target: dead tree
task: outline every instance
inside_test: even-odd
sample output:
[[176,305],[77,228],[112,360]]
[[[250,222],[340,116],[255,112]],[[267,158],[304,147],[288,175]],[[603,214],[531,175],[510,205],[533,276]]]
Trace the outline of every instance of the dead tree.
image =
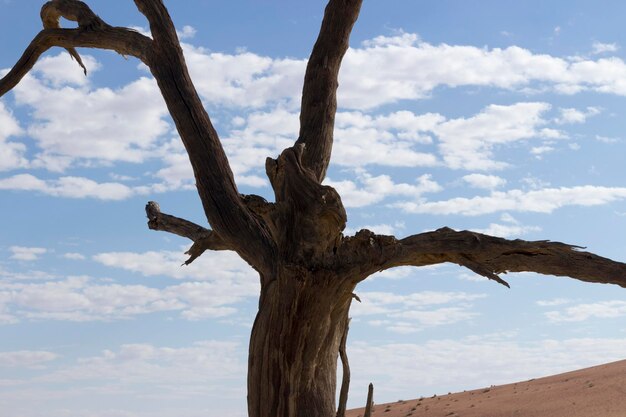
[[[157,203],[147,205],[150,228],[178,234],[194,241],[189,252],[191,262],[207,250],[231,250],[236,252],[259,273],[261,288],[259,307],[250,338],[248,376],[248,408],[250,417],[330,417],[336,414],[335,401],[337,361],[342,338],[346,331],[348,312],[356,285],[378,271],[405,265],[418,267],[448,262],[457,264],[508,287],[497,274],[522,271],[570,277],[589,282],[611,283],[626,287],[626,265],[581,250],[577,247],[557,242],[508,240],[476,233],[445,228],[400,239],[361,230],[353,236],[343,236],[346,214],[340,196],[333,188],[322,184],[331,157],[339,67],[348,46],[350,32],[358,16],[362,0],[330,0],[306,69],[302,96],[299,138],[275,159],[267,158],[265,168],[276,198],[272,203],[258,196],[239,194],[225,151],[190,78],[172,19],[161,0],[133,0],[149,22],[152,38],[126,28],[109,26],[84,3],[76,0],[54,0],[46,3],[40,11],[44,29],[36,35],[14,67],[0,82],[0,96],[14,87],[44,52],[53,47],[64,47],[82,65],[76,47],[106,49],[137,58],[148,66],[157,82],[189,156],[202,204],[211,229],[160,212]],[[77,28],[59,28],[60,17],[79,23]]]

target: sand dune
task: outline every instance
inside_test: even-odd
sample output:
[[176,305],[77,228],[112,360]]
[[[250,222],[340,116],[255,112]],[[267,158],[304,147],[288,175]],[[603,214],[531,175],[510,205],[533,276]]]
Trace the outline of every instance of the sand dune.
[[[505,385],[495,386],[446,395],[384,404],[376,404],[371,417],[626,417],[626,360],[616,362],[552,376]],[[363,417],[364,408],[347,411],[346,417]]]

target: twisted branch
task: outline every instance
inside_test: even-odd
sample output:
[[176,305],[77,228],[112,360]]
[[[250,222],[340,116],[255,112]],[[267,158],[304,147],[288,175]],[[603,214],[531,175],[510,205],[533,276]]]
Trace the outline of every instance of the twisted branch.
[[[56,46],[65,48],[81,67],[86,74],[87,70],[75,48],[80,47],[104,49],[113,50],[124,56],[133,56],[145,62],[152,43],[151,39],[135,31],[125,28],[111,26],[107,24],[94,13],[89,8],[85,3],[74,0],[54,0],[44,4],[41,10],[41,17],[44,29],[36,35],[12,69],[0,80],[0,97],[16,86],[19,82],[33,67],[41,55],[49,49]],[[58,22],[61,17],[78,23],[78,29],[61,29]]]
[[366,230],[359,232],[355,237],[346,239],[347,250],[356,250],[359,254],[355,259],[368,265],[362,268],[361,280],[375,272],[399,266],[424,266],[449,262],[465,267],[478,274],[504,285],[510,286],[498,275],[509,272],[532,272],[549,275],[566,276],[587,282],[600,283],[608,283],[626,287],[626,264],[583,251],[581,247],[558,242],[542,241],[509,240],[469,231],[458,231],[448,228],[442,228],[435,231],[418,234],[399,240],[389,236],[378,235]]

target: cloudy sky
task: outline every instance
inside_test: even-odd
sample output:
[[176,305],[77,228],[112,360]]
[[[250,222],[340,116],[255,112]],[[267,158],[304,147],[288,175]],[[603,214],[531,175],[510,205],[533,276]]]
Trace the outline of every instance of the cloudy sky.
[[[88,76],[61,49],[49,51],[14,91],[0,99],[0,416],[5,417],[197,417],[245,416],[246,346],[257,303],[258,283],[254,272],[233,253],[207,253],[190,266],[181,267],[189,241],[147,229],[143,205],[156,199],[165,211],[206,225],[190,173],[189,163],[152,77],[139,62],[107,52],[82,50]],[[626,59],[623,20],[626,2],[554,1],[366,0],[341,71],[334,154],[327,181],[341,193],[349,218],[347,234],[364,228],[401,237],[445,226],[528,240],[549,239],[580,245],[603,256],[626,262]],[[626,350],[626,289],[531,274],[511,274],[509,290],[452,265],[418,269],[395,269],[376,276],[356,288],[362,302],[353,306],[349,350],[353,374],[350,406],[364,405],[367,383],[375,382],[377,403],[520,380],[624,358]],[[322,17],[324,1],[242,0],[223,2],[189,0],[169,3],[196,86],[222,138],[241,191],[270,196],[262,167],[265,156],[275,156],[296,139],[302,74]],[[0,74],[11,67],[40,27],[38,1],[0,0]],[[146,23],[131,1],[91,0],[92,9],[111,24],[145,30]]]

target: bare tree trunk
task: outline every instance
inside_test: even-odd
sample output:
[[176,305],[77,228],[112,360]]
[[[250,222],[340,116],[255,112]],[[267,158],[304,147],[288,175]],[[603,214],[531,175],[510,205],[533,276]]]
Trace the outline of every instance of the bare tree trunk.
[[336,410],[335,402],[337,361],[340,343],[344,332],[351,296],[350,290],[337,287],[338,279],[331,274],[311,274],[306,271],[284,269],[265,291],[252,331],[249,350],[248,389],[248,408],[250,417],[334,417]]

